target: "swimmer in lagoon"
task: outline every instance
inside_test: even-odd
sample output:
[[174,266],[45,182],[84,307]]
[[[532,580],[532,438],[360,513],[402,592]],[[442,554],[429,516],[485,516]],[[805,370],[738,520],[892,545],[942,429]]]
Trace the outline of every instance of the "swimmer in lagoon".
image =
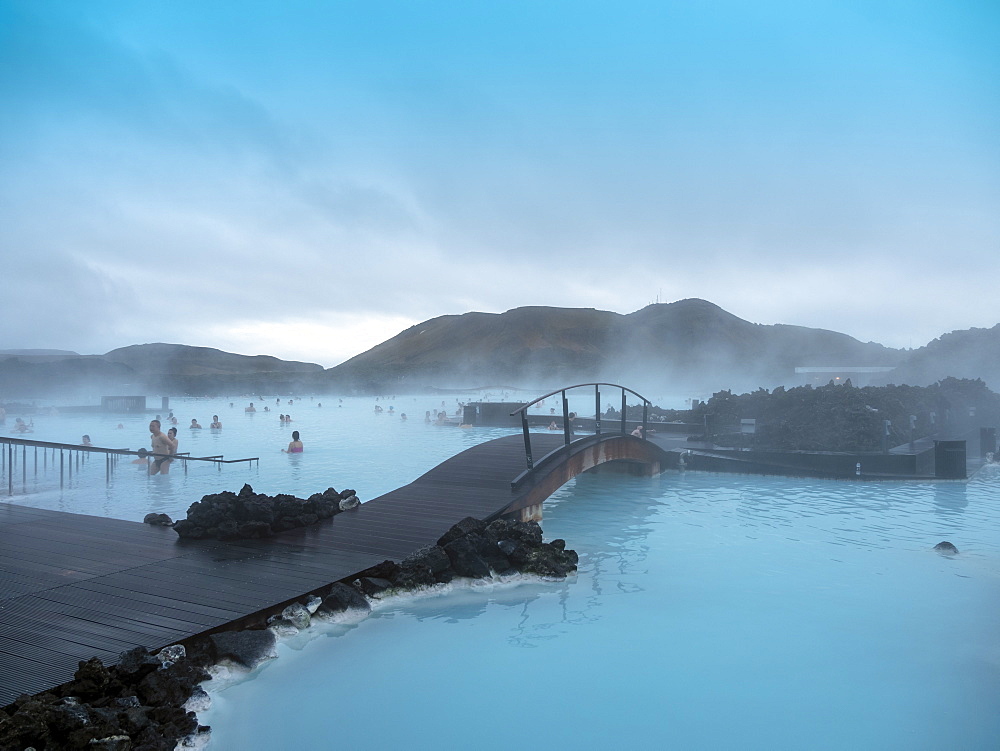
[[91,441],[90,436],[86,434],[82,435],[82,440],[81,445],[86,446],[91,446],[93,445]]
[[173,453],[173,444],[167,435],[161,432],[161,425],[160,421],[155,419],[150,422],[149,427],[151,438],[152,453],[164,455],[154,459],[149,468],[149,474],[154,475],[160,473],[165,462],[169,461],[169,454]]
[[189,427],[192,429],[202,429],[202,426],[198,423],[196,419],[193,418]]
[[246,409],[245,407],[245,412],[250,413],[256,412],[256,410],[252,401]]
[[292,440],[288,445],[287,449],[282,449],[282,452],[291,454],[292,453],[302,453],[304,448],[302,441],[300,439],[299,431],[292,431]]
[[[177,438],[177,427],[171,427],[167,433],[167,437],[171,444],[171,448],[170,453],[175,456],[178,452],[179,441]],[[175,460],[172,458],[168,458],[161,466],[160,473],[165,474],[169,472],[170,465]]]
[[210,429],[221,429],[222,425],[219,419],[218,415],[213,415],[213,420],[210,425]]

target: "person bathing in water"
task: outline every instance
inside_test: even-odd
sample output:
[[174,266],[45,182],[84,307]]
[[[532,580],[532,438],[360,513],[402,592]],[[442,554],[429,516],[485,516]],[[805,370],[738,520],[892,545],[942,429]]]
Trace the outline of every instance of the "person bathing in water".
[[164,467],[165,463],[169,461],[169,455],[174,453],[174,445],[170,439],[165,433],[161,432],[161,421],[153,419],[148,426],[151,434],[151,441],[152,453],[163,455],[154,458],[154,460],[149,467],[149,475],[155,475],[162,471],[164,474],[168,471]]
[[[177,437],[178,432],[176,427],[171,427],[167,432],[167,437],[171,444],[171,449],[170,453],[175,456],[178,452],[179,441]],[[160,474],[168,474],[170,466],[175,460],[172,457],[161,465]]]
[[292,431],[292,440],[288,445],[287,449],[281,449],[285,453],[302,453],[304,448],[302,441],[300,439],[299,431]]

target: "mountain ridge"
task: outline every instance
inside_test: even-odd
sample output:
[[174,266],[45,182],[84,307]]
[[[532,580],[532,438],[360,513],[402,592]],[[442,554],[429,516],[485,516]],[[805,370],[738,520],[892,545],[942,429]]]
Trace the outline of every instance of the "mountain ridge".
[[896,350],[830,330],[783,324],[760,324],[747,321],[706,300],[690,298],[670,303],[654,303],[626,315],[597,309],[526,306],[499,313],[472,312],[442,315],[419,323],[332,368],[264,355],[239,355],[208,347],[152,342],[118,348],[101,355],[79,355],[60,350],[19,350],[48,354],[22,357],[0,351],[0,395],[39,395],[69,386],[105,393],[183,393],[195,395],[249,393],[395,393],[411,390],[468,389],[487,382],[532,388],[599,380],[619,382],[662,393],[664,388],[710,393],[724,389],[766,389],[803,382],[795,367],[836,366],[893,367],[893,372],[872,377],[872,382],[926,385],[950,376],[981,379],[1000,387],[1000,326],[947,332],[918,350]]

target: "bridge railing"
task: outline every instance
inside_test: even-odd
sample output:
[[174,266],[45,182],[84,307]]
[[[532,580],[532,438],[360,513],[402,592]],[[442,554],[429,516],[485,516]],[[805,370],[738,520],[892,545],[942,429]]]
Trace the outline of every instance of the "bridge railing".
[[576,389],[593,387],[595,402],[595,435],[602,435],[601,406],[601,387],[608,387],[621,390],[621,410],[620,427],[610,432],[626,435],[627,394],[631,394],[642,400],[642,433],[644,438],[647,430],[648,410],[652,403],[637,392],[622,385],[603,382],[597,382],[567,386],[541,396],[510,413],[510,416],[520,415],[524,440],[527,470],[531,471],[535,465],[532,452],[527,413],[528,409],[541,401],[557,394],[561,396],[563,421],[564,445],[568,446],[573,440],[573,431],[572,420],[578,416],[570,411],[566,392]]
[[[26,483],[29,462],[27,448],[33,448],[34,476],[38,476],[38,448],[42,449],[43,470],[47,469],[48,457],[51,450],[54,467],[56,454],[58,451],[60,474],[60,488],[64,487],[67,468],[71,480],[75,458],[77,471],[79,471],[81,456],[92,454],[101,454],[105,456],[106,472],[106,480],[110,482],[111,475],[121,456],[136,456],[140,458],[168,458],[182,460],[186,473],[188,461],[214,462],[220,469],[222,464],[260,462],[258,457],[227,460],[221,455],[201,457],[192,457],[188,453],[172,454],[158,454],[143,448],[137,450],[90,446],[0,436],[0,476],[6,475],[9,495],[13,495],[15,473],[20,462],[22,483]],[[21,448],[21,455],[19,458],[17,448]],[[65,461],[68,454],[69,462]]]

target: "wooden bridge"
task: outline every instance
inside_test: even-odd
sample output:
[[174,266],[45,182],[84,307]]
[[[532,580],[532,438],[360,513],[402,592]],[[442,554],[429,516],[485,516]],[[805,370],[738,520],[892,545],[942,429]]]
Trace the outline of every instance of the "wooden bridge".
[[155,649],[215,631],[243,627],[292,602],[387,559],[399,560],[436,540],[461,518],[540,518],[543,500],[575,475],[607,462],[624,462],[642,472],[659,472],[665,452],[651,442],[626,434],[622,430],[570,440],[570,433],[510,436],[490,441],[457,454],[412,482],[323,523],[266,539],[229,542],[180,540],[173,530],[141,523],[0,504],[0,706],[6,706],[23,693],[34,694],[71,680],[80,660],[96,656],[109,665],[117,662],[120,653],[138,645]]

